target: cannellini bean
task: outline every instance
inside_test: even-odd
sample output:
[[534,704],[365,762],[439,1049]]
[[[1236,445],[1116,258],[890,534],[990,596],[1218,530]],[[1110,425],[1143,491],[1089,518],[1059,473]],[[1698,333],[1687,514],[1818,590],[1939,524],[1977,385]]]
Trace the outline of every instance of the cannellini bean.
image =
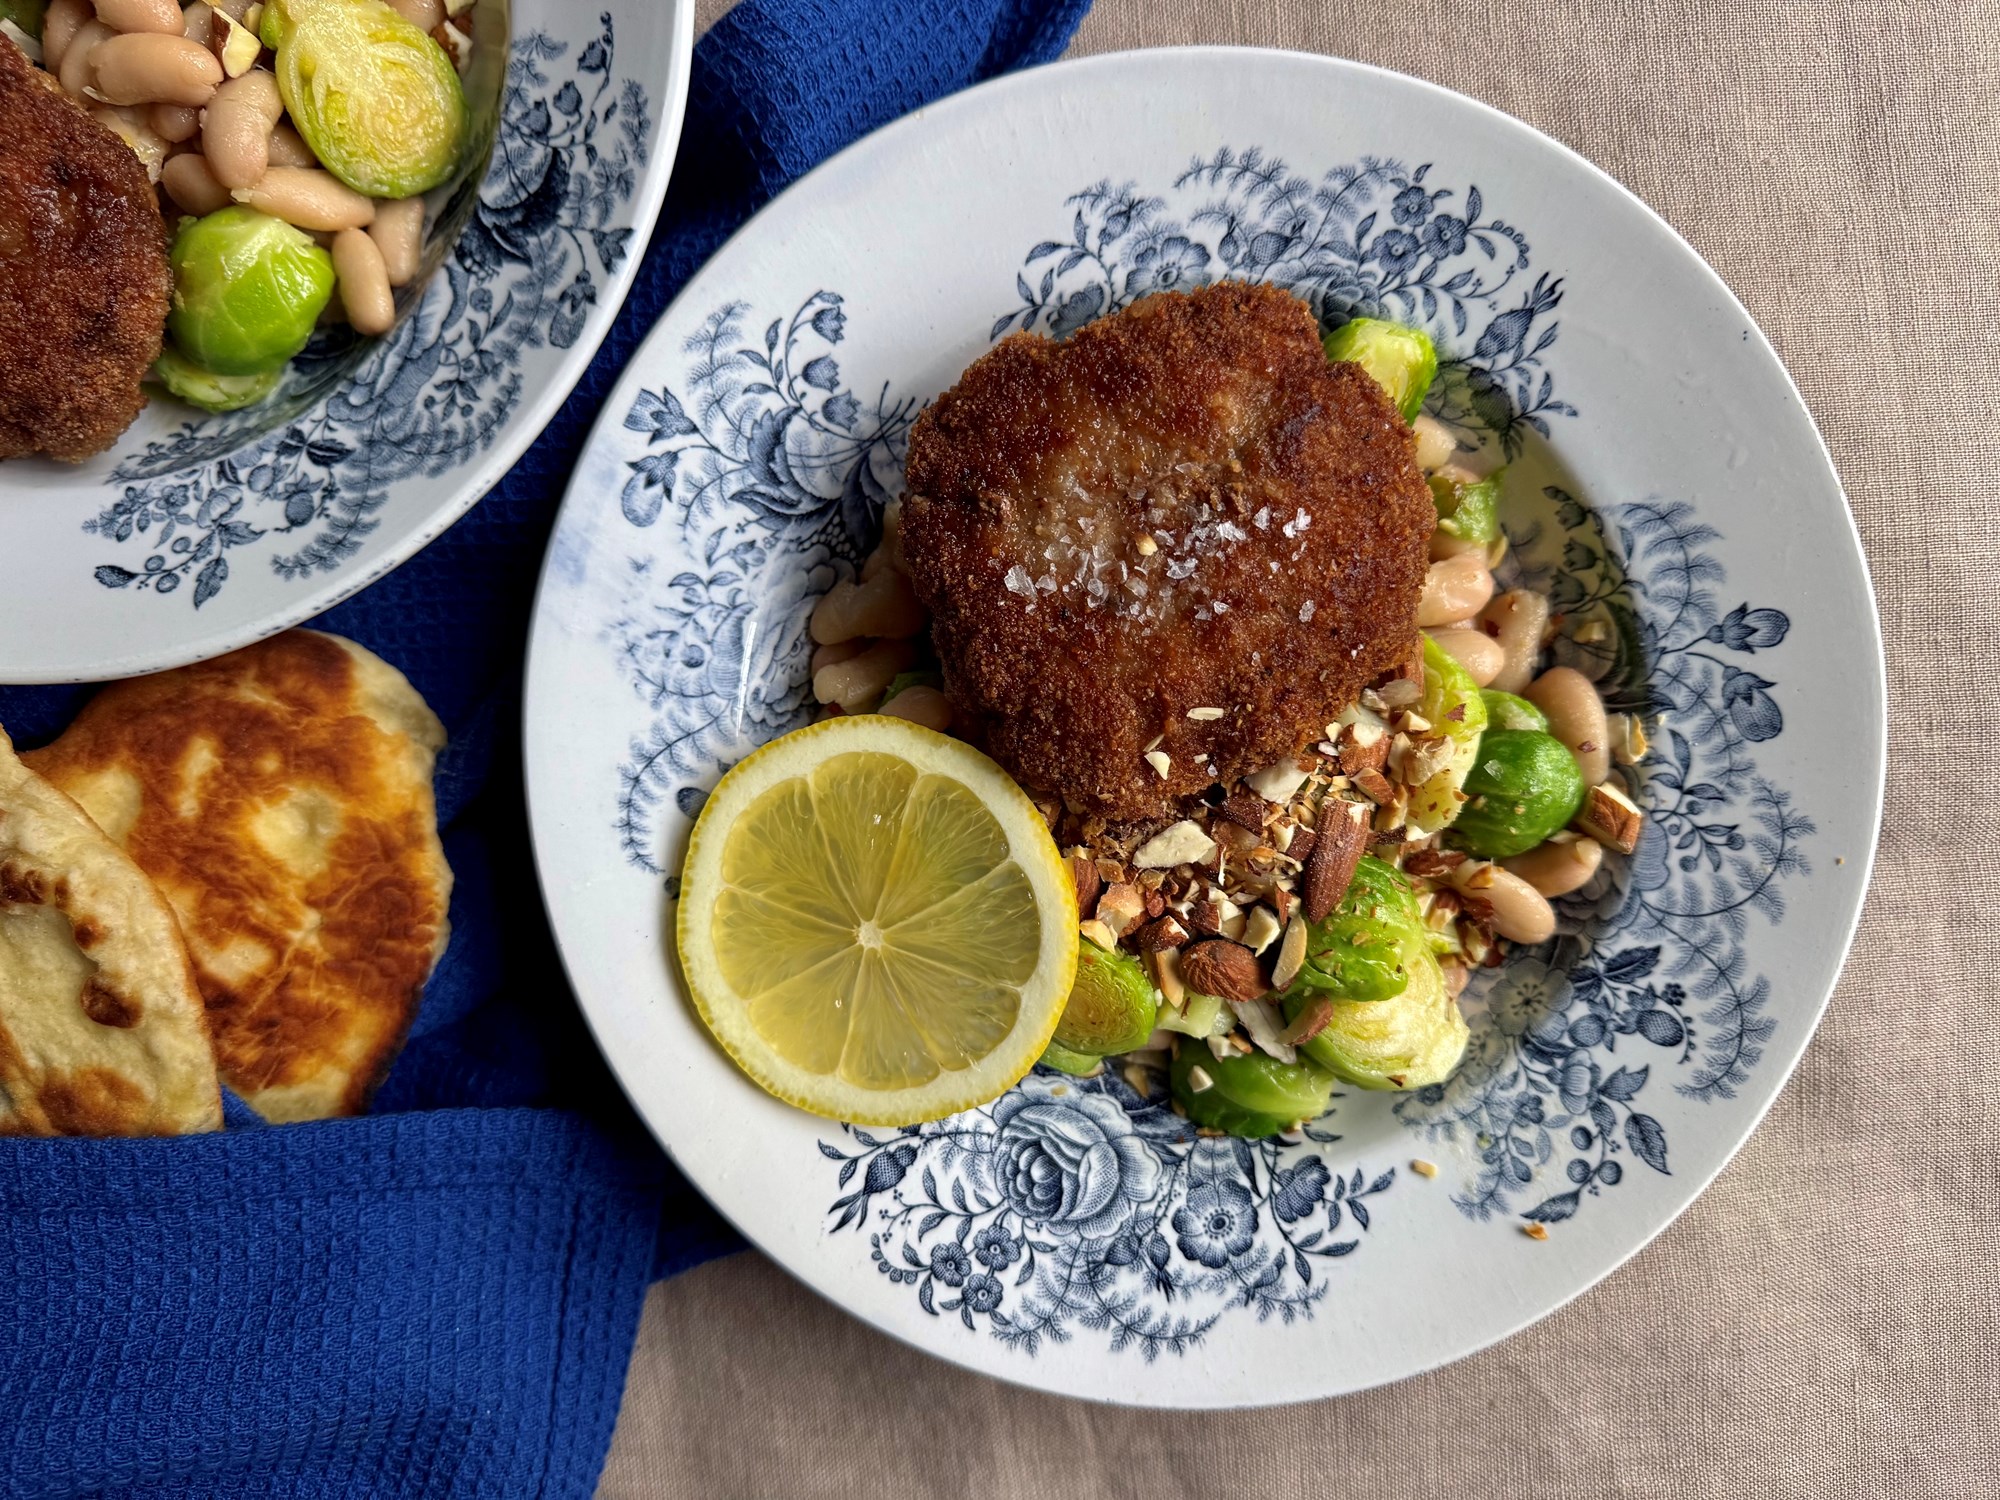
[[941,733],[948,730],[952,721],[952,707],[942,692],[925,684],[905,689],[883,705],[880,711],[886,715],[904,718]]
[[375,203],[322,169],[271,167],[253,187],[233,191],[236,199],[303,229],[335,231],[369,226],[374,217]]
[[845,642],[815,647],[810,660],[810,672],[815,675],[824,667],[849,660],[863,653],[873,643],[865,638],[856,638]]
[[187,152],[170,157],[162,168],[161,181],[172,201],[187,213],[199,216],[207,215],[229,205],[232,200],[230,192],[216,180],[205,158],[198,153]]
[[270,136],[285,108],[273,73],[255,68],[221,85],[202,115],[202,149],[217,180],[230,189],[251,187],[261,180],[269,167],[268,150]]
[[928,616],[906,577],[893,569],[887,569],[860,583],[844,581],[836,584],[820,601],[811,619],[811,633],[816,643],[830,644],[863,635],[892,639],[910,636],[922,628]]
[[1493,908],[1495,932],[1510,941],[1531,946],[1548,940],[1555,932],[1555,915],[1546,898],[1523,878],[1502,866],[1469,861],[1452,873],[1452,883],[1460,889],[1485,901]]
[[1420,626],[1445,625],[1477,614],[1492,596],[1495,582],[1482,557],[1465,555],[1432,563],[1428,569],[1418,608],[1417,621]]
[[383,259],[390,286],[399,287],[414,281],[421,263],[424,205],[420,197],[377,202],[375,219],[368,231]]
[[1481,626],[1499,642],[1505,654],[1504,665],[1490,685],[1500,691],[1519,694],[1534,677],[1550,615],[1547,597],[1531,590],[1516,589],[1494,598],[1479,614]]
[[147,113],[150,126],[154,132],[169,143],[178,144],[191,140],[201,129],[200,111],[187,106],[164,104],[155,104],[148,107]]
[[179,0],[96,0],[95,11],[99,20],[120,33],[149,32],[178,36],[182,34],[184,21]]
[[890,565],[886,549],[879,545],[865,560],[860,576],[863,582],[871,581]]
[[813,689],[815,698],[822,703],[837,703],[846,712],[862,712],[875,703],[897,674],[907,669],[915,659],[915,650],[907,640],[882,640],[857,656],[824,668],[814,675]]
[[365,230],[347,228],[336,235],[331,250],[341,302],[353,327],[360,334],[372,336],[386,332],[395,322],[394,301],[382,255]]
[[1419,467],[1427,472],[1439,469],[1449,461],[1456,450],[1456,438],[1449,428],[1427,413],[1421,413],[1411,425],[1416,439],[1416,461]]
[[1547,899],[1577,891],[1594,876],[1603,863],[1603,846],[1592,839],[1575,835],[1561,842],[1550,841],[1504,862],[1504,868],[1521,878]]
[[258,3],[258,0],[215,0],[214,9],[226,14],[233,20],[247,24],[246,18],[252,4]]
[[1555,667],[1529,682],[1522,694],[1549,718],[1549,732],[1571,750],[1587,785],[1596,786],[1607,779],[1612,768],[1608,719],[1601,697],[1589,679],[1573,668]]
[[427,32],[446,20],[446,11],[442,0],[388,0],[392,7],[406,19]]
[[317,158],[289,122],[281,122],[272,129],[267,148],[268,162],[272,166],[313,168],[319,165]]
[[204,47],[182,36],[143,32],[113,34],[97,44],[91,56],[95,72],[94,90],[111,104],[167,103],[198,107],[208,102],[224,78],[220,62]]
[[1486,544],[1455,536],[1442,529],[1433,529],[1429,544],[1429,555],[1433,562],[1466,555],[1477,555],[1485,562]]
[[82,98],[86,88],[95,85],[95,48],[116,34],[101,22],[91,19],[75,32],[62,52],[62,61],[57,71],[58,81],[64,91],[74,98]]
[[43,67],[53,74],[59,72],[64,55],[76,34],[94,18],[89,0],[51,0],[44,13],[40,40],[43,48]]
[[1462,666],[1480,687],[1484,687],[1490,683],[1504,665],[1505,655],[1499,644],[1479,630],[1462,628],[1442,628],[1430,631],[1431,639]]
[[205,48],[211,48],[214,30],[214,10],[203,0],[197,0],[183,11],[182,36]]

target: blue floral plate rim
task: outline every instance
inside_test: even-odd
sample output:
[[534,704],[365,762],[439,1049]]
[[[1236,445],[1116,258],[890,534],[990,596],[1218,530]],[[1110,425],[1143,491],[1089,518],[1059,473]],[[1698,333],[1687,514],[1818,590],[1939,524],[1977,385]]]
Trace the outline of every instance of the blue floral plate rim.
[[[551,903],[564,955],[595,1031],[643,1116],[717,1206],[786,1267],[846,1308],[930,1352],[1011,1380],[1093,1399],[1151,1405],[1213,1407],[1305,1399],[1397,1379],[1495,1343],[1580,1294],[1649,1242],[1709,1183],[1760,1120],[1818,1022],[1852,935],[1873,852],[1886,742],[1880,638],[1857,534],[1826,451],[1795,387],[1746,313],[1703,261],[1649,209],[1583,158],[1505,115],[1432,84],[1366,66],[1299,54],[1248,49],[1190,48],[1087,59],[983,86],[879,132],[805,178],[749,224],[690,284],[633,362],[593,435],[563,511],[545,570],[531,655],[528,730],[531,815],[545,888],[559,893],[587,882],[592,906],[610,899],[610,918],[558,893]],[[1714,1095],[1716,1113],[1693,1125],[1677,1094],[1654,1116],[1636,1108],[1670,1080],[1643,1056],[1599,1067],[1595,1055],[1624,1037],[1628,1047],[1665,1047],[1671,1030],[1697,1054],[1696,1024],[1681,1025],[1658,956],[1612,951],[1580,985],[1563,978],[1569,1010],[1560,1040],[1520,1031],[1521,1056],[1554,1052],[1566,1066],[1546,1083],[1544,1121],[1565,1110],[1575,1122],[1561,1129],[1611,1143],[1586,1180],[1507,1206],[1515,1222],[1553,1226],[1550,1244],[1537,1245],[1489,1213],[1477,1240],[1464,1239],[1464,1224],[1483,1222],[1436,1187],[1419,1199],[1406,1163],[1415,1155],[1448,1155],[1424,1144],[1423,1120],[1396,1120],[1394,1128],[1420,1131],[1398,1147],[1364,1131],[1368,1161],[1356,1161],[1345,1144],[1279,1162],[1183,1167],[1201,1195],[1184,1188],[1148,1235],[1097,1235],[1101,1204],[1084,1203],[1067,1227],[1061,1201],[1011,1197],[993,1170],[1027,1150],[1056,1150],[1038,1159],[1061,1180],[1061,1152],[1092,1136],[1085,1117],[1098,1118],[1103,1146],[1131,1164],[1118,1178],[1151,1205],[1158,1181],[1104,1107],[1119,1094],[1115,1082],[1084,1089],[1040,1074],[989,1108],[983,1169],[939,1162],[934,1143],[885,1131],[841,1130],[751,1097],[687,1025],[657,924],[675,848],[668,828],[698,808],[699,785],[660,782],[651,801],[630,799],[633,764],[673,753],[644,709],[691,690],[668,680],[666,649],[698,642],[710,663],[772,658],[725,627],[732,606],[714,589],[718,579],[739,567],[747,587],[756,557],[738,523],[770,541],[790,526],[824,549],[817,578],[784,586],[808,597],[851,562],[859,527],[893,463],[893,430],[909,416],[905,393],[934,394],[985,342],[995,315],[1015,309],[1003,322],[1060,331],[1070,253],[1060,237],[1075,201],[1101,189],[1115,197],[1124,162],[1151,152],[1139,195],[1172,199],[1169,183],[1230,151],[1233,169],[1260,140],[1259,169],[1276,157],[1307,175],[1392,168],[1414,178],[1432,207],[1406,203],[1407,231],[1386,200],[1369,245],[1393,231],[1455,255],[1462,233],[1483,221],[1465,189],[1483,186],[1485,200],[1543,244],[1556,191],[1613,217],[1604,234],[1629,236],[1655,269],[1679,277],[1673,293],[1715,349],[1717,372],[1754,387],[1759,421],[1774,424],[1803,506],[1817,525],[1805,571],[1855,609],[1832,620],[1782,567],[1786,599],[1768,600],[1769,561],[1751,563],[1713,527],[1716,500],[1676,501],[1663,481],[1651,500],[1599,507],[1601,534],[1615,529],[1614,511],[1703,552],[1712,534],[1717,556],[1693,556],[1695,569],[1720,569],[1726,600],[1711,600],[1700,647],[1738,655],[1716,663],[1714,685],[1740,741],[1784,761],[1789,778],[1832,806],[1815,830],[1817,862],[1789,895],[1837,918],[1830,933],[1819,922],[1796,967],[1811,978],[1760,999],[1777,1013],[1770,1033],[1745,1032],[1752,1052],[1741,1074],[1697,1084]],[[1014,266],[985,265],[994,283],[936,330],[934,302],[917,301],[903,316],[925,332],[888,340],[907,368],[869,363],[881,285],[852,296],[857,268],[826,248],[843,230],[815,219],[862,216],[846,233],[877,235],[897,205],[866,202],[865,182],[893,178],[925,150],[949,158],[977,123],[994,162],[990,192],[1021,204],[1016,221],[995,230]],[[1368,1251],[1395,1254],[1372,1240],[1441,1234],[1504,1263],[1516,1274],[1505,1291],[1439,1326],[1425,1320],[1415,1336],[1353,1338],[1351,1321],[1356,1281],[1337,1283],[1315,1313],[1239,1287],[1242,1298],[1223,1297],[1229,1311],[1192,1330],[1106,1312],[1121,1286],[1144,1302],[1163,1282],[1199,1296],[1216,1291],[1194,1285],[1201,1273],[1223,1273],[1237,1254],[1263,1257],[1271,1228],[1301,1223],[1293,1214],[1314,1214],[1312,1254],[1340,1248],[1329,1264],[1371,1288]],[[706,423],[713,408],[690,376],[740,352],[765,361],[772,387],[791,386],[773,410],[741,434],[748,445],[734,452]],[[1067,1242],[1092,1245],[1083,1271],[1114,1289],[1112,1297],[1059,1305],[1033,1341],[1002,1321],[1043,1290],[1034,1257],[1059,1259]],[[780,471],[801,457],[773,440],[806,415],[860,458],[835,494]],[[1115,97],[1132,118],[1098,122],[1100,132],[1074,154],[1085,166],[1047,169],[1054,181],[1023,186],[1012,152],[1046,151],[1074,121]],[[811,1212],[812,1192],[758,1194],[745,1168],[768,1159],[780,1140],[818,1157],[835,1179]],[[1274,96],[1335,100],[1310,124],[1288,117],[1259,134],[1241,122],[1260,111],[1240,90],[1253,80]],[[1799,752],[1820,733],[1830,710],[1843,724],[1842,756],[1861,782],[1825,800],[1828,767]],[[1163,97],[1174,101],[1172,114],[1205,130],[1194,153],[1133,143],[1144,131],[1149,96],[1165,132]],[[1602,259],[1559,252],[1536,264],[1570,283],[1564,318],[1577,317],[1577,288],[1593,294]],[[1553,389],[1531,380],[1515,411],[1584,390],[1598,398],[1578,403],[1601,412],[1610,401],[1565,362],[1552,371]],[[1250,1379],[1244,1352],[1260,1348],[1310,1354],[1316,1368],[1275,1382]],[[700,550],[691,553],[685,518],[711,486],[724,493],[718,514],[747,492],[733,524],[700,523]],[[590,735],[588,749],[559,745],[546,728],[581,711],[612,716],[612,725]],[[1804,936],[1796,916],[1757,930],[1744,918],[1759,965]],[[1373,107],[1376,118],[1421,121],[1431,137],[1408,149],[1352,119]],[[1168,260],[1193,261],[1198,234],[1186,234],[1180,249],[1165,234],[1136,249],[1154,276]],[[1497,336],[1461,328],[1467,364],[1482,338],[1505,359],[1532,340],[1512,339],[1511,323]],[[1447,146],[1476,142],[1461,157],[1525,157],[1506,178],[1455,162]],[[1510,287],[1528,324],[1537,298],[1549,302],[1550,284],[1530,276]],[[1760,650],[1796,664],[1804,651],[1804,671],[1766,679],[1748,666]],[[1826,672],[1828,631],[1862,670],[1843,676]],[[766,733],[800,704],[758,692],[759,707],[776,713]],[[688,1114],[691,1099],[707,1112],[726,1099],[734,1128]],[[1402,1200],[1413,1216],[1400,1225],[1379,1206],[1377,1194]],[[989,1218],[954,1236],[947,1220],[974,1208]],[[889,1218],[918,1229],[936,1214],[941,1228],[899,1240]],[[1117,1107],[1138,1136],[1145,1130],[1136,1101],[1123,1098]],[[1387,245],[1387,259],[1414,265],[1402,240]],[[1218,237],[1212,234],[1198,249],[1226,263]],[[706,444],[723,455],[718,467],[689,452]],[[1745,464],[1768,462],[1750,434]],[[1783,649],[1794,619],[1812,627]],[[1079,216],[1072,228],[1078,237],[1098,233]],[[1573,1174],[1579,1158],[1536,1164],[1564,1168]],[[1785,709],[1798,718],[1780,744]],[[1289,1330],[1290,1343],[1271,1343],[1273,1329]],[[1550,351],[1551,361],[1567,361],[1568,345]],[[955,206],[977,221],[977,203]],[[1310,1168],[1339,1157],[1340,1170]],[[1045,266],[1063,269],[1043,285]],[[1778,607],[1798,593],[1790,614]],[[692,1042],[695,1060],[677,1054]]]

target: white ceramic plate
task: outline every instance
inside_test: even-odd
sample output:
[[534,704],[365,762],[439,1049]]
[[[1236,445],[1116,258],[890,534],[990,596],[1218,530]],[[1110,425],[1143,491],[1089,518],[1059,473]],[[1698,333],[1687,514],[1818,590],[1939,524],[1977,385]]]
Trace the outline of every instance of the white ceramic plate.
[[[168,399],[155,399],[111,450],[77,467],[24,458],[0,464],[0,683],[101,680],[165,669],[246,645],[318,613],[392,570],[462,516],[512,465],[569,395],[623,300],[663,199],[685,108],[694,8],[690,0],[614,0],[585,7],[530,0],[487,1],[472,13],[479,23],[468,92],[494,138],[487,170],[435,195],[431,257],[445,262],[399,327],[380,342],[324,337],[296,363],[284,391],[260,407],[226,417],[205,416]],[[437,225],[466,225],[454,248]]]
[[[1744,1141],[1790,1072],[1832,989],[1866,886],[1879,808],[1885,716],[1878,630],[1862,557],[1836,478],[1795,388],[1741,306],[1673,231],[1602,173],[1525,125],[1434,86],[1348,63],[1271,51],[1193,50],[1100,57],[995,82],[879,132],[800,182],[755,220],[688,286],[627,372],[575,477],[547,562],[532,646],[526,740],[536,850],[564,955],[593,1027],[638,1108],[687,1173],[759,1247],[838,1304],[935,1354],[1014,1381],[1103,1400],[1198,1408],[1289,1401],[1372,1386],[1455,1359],[1542,1317],[1620,1264],[1684,1208]],[[673,873],[687,826],[720,769],[805,717],[810,602],[867,549],[914,413],[1002,332],[1060,332],[1148,290],[1223,275],[1279,280],[1314,300],[1329,323],[1361,306],[1428,325],[1449,357],[1430,408],[1510,462],[1505,501],[1517,575],[1553,591],[1575,637],[1559,651],[1600,679],[1612,703],[1661,716],[1641,780],[1649,827],[1639,855],[1562,905],[1563,936],[1475,985],[1469,1059],[1450,1085],[1403,1097],[1351,1094],[1300,1144],[1189,1141],[1181,1121],[1113,1075],[1082,1084],[1039,1073],[990,1108],[909,1132],[843,1129],[767,1099],[705,1041],[670,960]]]

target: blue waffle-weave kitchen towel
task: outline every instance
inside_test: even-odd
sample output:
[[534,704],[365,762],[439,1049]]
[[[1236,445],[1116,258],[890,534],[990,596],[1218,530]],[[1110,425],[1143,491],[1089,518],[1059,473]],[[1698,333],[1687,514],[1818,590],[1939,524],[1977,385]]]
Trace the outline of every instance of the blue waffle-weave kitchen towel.
[[[455,873],[452,942],[371,1117],[168,1141],[0,1141],[0,1496],[588,1496],[608,1446],[645,1285],[736,1243],[623,1112],[562,981],[532,878],[518,767],[519,687],[532,585],[562,485],[607,389],[674,292],[740,221],[792,178],[873,128],[969,83],[1059,55],[1089,0],[743,0],[697,47],[687,124],[666,208],[627,304],[574,396],[514,471],[465,519],[410,564],[314,623],[358,639],[405,670],[444,720],[453,742],[439,764],[439,811]],[[0,720],[25,748],[58,734],[88,690],[0,688]]]

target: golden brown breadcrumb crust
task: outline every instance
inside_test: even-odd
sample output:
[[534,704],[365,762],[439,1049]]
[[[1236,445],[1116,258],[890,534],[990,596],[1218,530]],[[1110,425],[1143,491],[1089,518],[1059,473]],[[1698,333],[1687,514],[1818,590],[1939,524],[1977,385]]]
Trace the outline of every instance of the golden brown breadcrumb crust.
[[[1408,428],[1376,383],[1354,364],[1328,364],[1307,304],[1274,287],[1229,283],[1148,297],[1061,342],[1015,334],[982,357],[914,425],[901,542],[917,591],[930,610],[947,690],[973,736],[1025,785],[1121,820],[1160,816],[1177,800],[1285,757],[1314,739],[1364,685],[1410,657],[1434,513]],[[1164,753],[1165,775],[1146,756]]]
[[78,461],[108,447],[146,403],[139,382],[159,354],[171,291],[166,232],[153,187],[132,148],[71,100],[13,44],[0,39],[0,459],[40,452],[62,460]]

